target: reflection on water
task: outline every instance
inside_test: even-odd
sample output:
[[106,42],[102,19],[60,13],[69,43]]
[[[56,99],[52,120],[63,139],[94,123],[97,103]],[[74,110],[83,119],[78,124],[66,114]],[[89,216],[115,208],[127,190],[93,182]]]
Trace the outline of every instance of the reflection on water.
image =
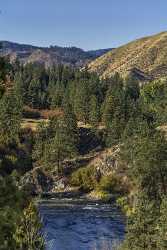
[[78,201],[73,201],[51,200],[49,201],[41,201],[40,206],[40,211],[43,221],[44,226],[43,230],[46,240],[46,249],[49,250],[111,250],[115,246],[119,244],[123,240],[124,234],[124,223],[125,221],[123,216],[116,206],[112,205],[91,203],[85,205],[84,202]]

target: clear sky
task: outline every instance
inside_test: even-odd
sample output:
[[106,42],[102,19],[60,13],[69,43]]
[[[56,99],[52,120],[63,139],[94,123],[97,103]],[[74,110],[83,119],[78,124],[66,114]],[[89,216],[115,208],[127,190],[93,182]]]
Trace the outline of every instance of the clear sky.
[[0,0],[0,40],[8,40],[17,42],[43,46],[55,45],[66,46],[75,46],[87,49],[92,49],[112,47],[117,47],[120,45],[137,38],[167,30],[167,0]]

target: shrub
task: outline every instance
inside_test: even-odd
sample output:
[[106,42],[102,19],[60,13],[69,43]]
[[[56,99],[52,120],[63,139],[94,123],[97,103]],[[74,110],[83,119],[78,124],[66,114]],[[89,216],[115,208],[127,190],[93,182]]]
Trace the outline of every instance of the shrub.
[[111,175],[107,176],[103,176],[101,179],[99,184],[98,185],[98,189],[104,192],[111,193],[119,193],[123,192],[123,191],[120,180],[115,176],[114,175]]
[[87,191],[93,190],[96,186],[97,185],[96,176],[96,172],[95,167],[91,166],[92,167],[88,166],[90,167],[81,168],[72,174],[71,179],[71,184],[74,186],[78,186],[84,190]]

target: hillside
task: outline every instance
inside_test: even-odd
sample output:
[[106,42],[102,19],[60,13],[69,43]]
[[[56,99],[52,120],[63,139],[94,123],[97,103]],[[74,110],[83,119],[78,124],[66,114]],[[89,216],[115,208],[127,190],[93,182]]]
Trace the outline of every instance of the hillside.
[[98,73],[102,78],[108,77],[114,74],[116,72],[118,72],[124,77],[131,71],[136,74],[139,78],[148,79],[157,78],[162,77],[167,75],[167,31],[159,34],[152,36],[139,39],[131,42],[125,45],[111,51],[102,56],[89,64],[90,71],[94,71]]
[[104,49],[89,51],[85,51],[79,48],[73,47],[62,47],[56,46],[44,47],[40,47],[29,45],[20,44],[6,41],[0,41],[0,56],[9,56],[9,57],[11,61],[15,61],[17,58],[21,63],[25,64],[30,63],[38,63],[43,64],[47,67],[49,67],[53,65],[54,64],[64,64],[74,66],[82,66],[92,60],[93,60],[98,57],[109,51],[111,49]]

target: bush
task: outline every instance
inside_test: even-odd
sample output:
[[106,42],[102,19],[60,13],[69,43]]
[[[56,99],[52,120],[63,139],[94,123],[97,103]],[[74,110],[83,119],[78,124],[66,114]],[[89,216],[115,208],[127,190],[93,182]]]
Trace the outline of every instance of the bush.
[[113,175],[108,175],[110,176],[103,176],[101,179],[99,184],[98,185],[98,189],[104,192],[111,193],[122,193],[123,191],[123,189],[120,181],[117,177]]
[[96,187],[97,183],[96,178],[96,172],[95,167],[91,166],[83,168],[82,168],[73,173],[71,177],[71,183],[73,186],[77,186],[81,188],[86,191],[88,191],[92,190]]
[[89,195],[90,198],[96,200],[100,200],[105,202],[109,202],[111,198],[111,194],[110,194],[107,192],[102,191],[95,189],[97,190],[92,191]]
[[127,216],[129,217],[130,216],[134,213],[134,210],[132,204],[130,204],[129,197],[127,196],[121,196],[123,197],[119,197],[117,200],[118,207],[119,206],[120,206],[122,210],[126,215]]
[[94,166],[90,166],[88,167],[81,168],[73,173],[71,177],[71,185],[79,187],[85,191],[90,191],[94,190],[95,193],[101,195],[99,196],[104,196],[105,199],[107,199],[110,193],[111,194],[122,194],[126,193],[125,189],[122,184],[118,177],[114,176],[115,175],[103,176],[101,177],[100,182],[97,177],[97,172],[95,167]]

